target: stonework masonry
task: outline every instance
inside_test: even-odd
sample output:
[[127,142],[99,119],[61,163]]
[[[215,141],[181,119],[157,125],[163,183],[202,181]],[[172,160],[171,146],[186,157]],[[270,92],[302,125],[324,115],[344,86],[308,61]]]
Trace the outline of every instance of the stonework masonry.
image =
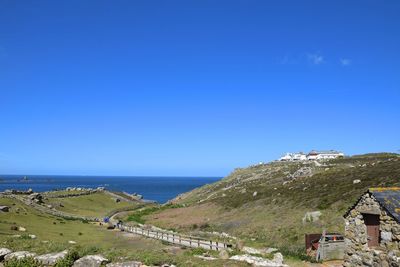
[[[355,206],[351,209],[345,217],[345,239],[346,247],[343,266],[347,267],[365,266],[382,267],[395,266],[400,267],[400,225],[379,203],[372,194],[368,192],[362,196]],[[379,246],[373,247],[374,248],[368,246],[368,241],[367,228],[363,214],[370,214],[379,215],[379,225],[380,237]]]

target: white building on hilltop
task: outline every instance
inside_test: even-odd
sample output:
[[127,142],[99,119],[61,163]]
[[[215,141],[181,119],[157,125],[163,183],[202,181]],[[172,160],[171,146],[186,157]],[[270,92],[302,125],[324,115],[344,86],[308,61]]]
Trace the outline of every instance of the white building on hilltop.
[[298,152],[300,153],[287,153],[278,160],[282,161],[300,161],[307,160],[307,156],[302,152]]
[[319,151],[313,150],[307,155],[307,159],[310,160],[318,160],[333,159],[341,157],[344,157],[344,153],[333,150],[325,151]]

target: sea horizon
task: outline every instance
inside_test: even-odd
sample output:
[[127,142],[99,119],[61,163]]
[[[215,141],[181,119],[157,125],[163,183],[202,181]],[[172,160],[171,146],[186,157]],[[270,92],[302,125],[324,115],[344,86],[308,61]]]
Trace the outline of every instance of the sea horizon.
[[[177,176],[115,176],[109,175],[105,176],[97,175],[44,175],[14,174],[0,174],[0,191],[4,191],[8,189],[25,190],[31,189],[36,192],[41,192],[57,190],[61,190],[70,187],[92,188],[103,187],[111,191],[121,191],[132,194],[136,193],[142,195],[144,199],[155,201],[159,203],[164,203],[174,198],[180,194],[187,192],[196,188],[222,179],[222,177]],[[25,176],[28,180],[23,180]]]

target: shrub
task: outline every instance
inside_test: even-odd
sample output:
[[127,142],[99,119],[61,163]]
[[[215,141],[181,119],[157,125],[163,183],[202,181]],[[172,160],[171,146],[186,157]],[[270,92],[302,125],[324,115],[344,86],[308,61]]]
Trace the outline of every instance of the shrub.
[[42,267],[43,265],[38,261],[31,257],[26,257],[21,259],[13,258],[12,259],[5,262],[4,266],[7,267]]
[[299,248],[291,247],[280,247],[279,250],[283,255],[293,258],[302,260],[303,261],[308,261],[313,263],[317,262],[315,258],[307,255],[305,252],[304,248],[297,247]]
[[208,252],[206,249],[200,247],[198,248],[194,248],[187,251],[184,253],[187,255],[193,256],[194,255],[202,255]]
[[12,230],[17,231],[18,229],[19,228],[15,225],[13,225],[9,228]]
[[77,250],[74,249],[69,251],[65,258],[61,259],[56,262],[55,267],[69,267],[73,266],[74,262],[78,259],[79,259],[79,254]]

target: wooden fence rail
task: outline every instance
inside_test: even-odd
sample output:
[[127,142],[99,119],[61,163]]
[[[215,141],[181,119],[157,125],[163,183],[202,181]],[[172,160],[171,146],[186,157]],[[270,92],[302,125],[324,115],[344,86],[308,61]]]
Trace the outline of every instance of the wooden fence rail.
[[215,250],[217,251],[227,249],[232,247],[232,245],[222,242],[207,240],[195,237],[186,236],[175,233],[171,233],[158,231],[154,230],[146,229],[138,227],[122,225],[117,225],[118,228],[124,230],[124,231],[133,233],[156,239],[183,246],[197,248],[203,248],[209,250]]

